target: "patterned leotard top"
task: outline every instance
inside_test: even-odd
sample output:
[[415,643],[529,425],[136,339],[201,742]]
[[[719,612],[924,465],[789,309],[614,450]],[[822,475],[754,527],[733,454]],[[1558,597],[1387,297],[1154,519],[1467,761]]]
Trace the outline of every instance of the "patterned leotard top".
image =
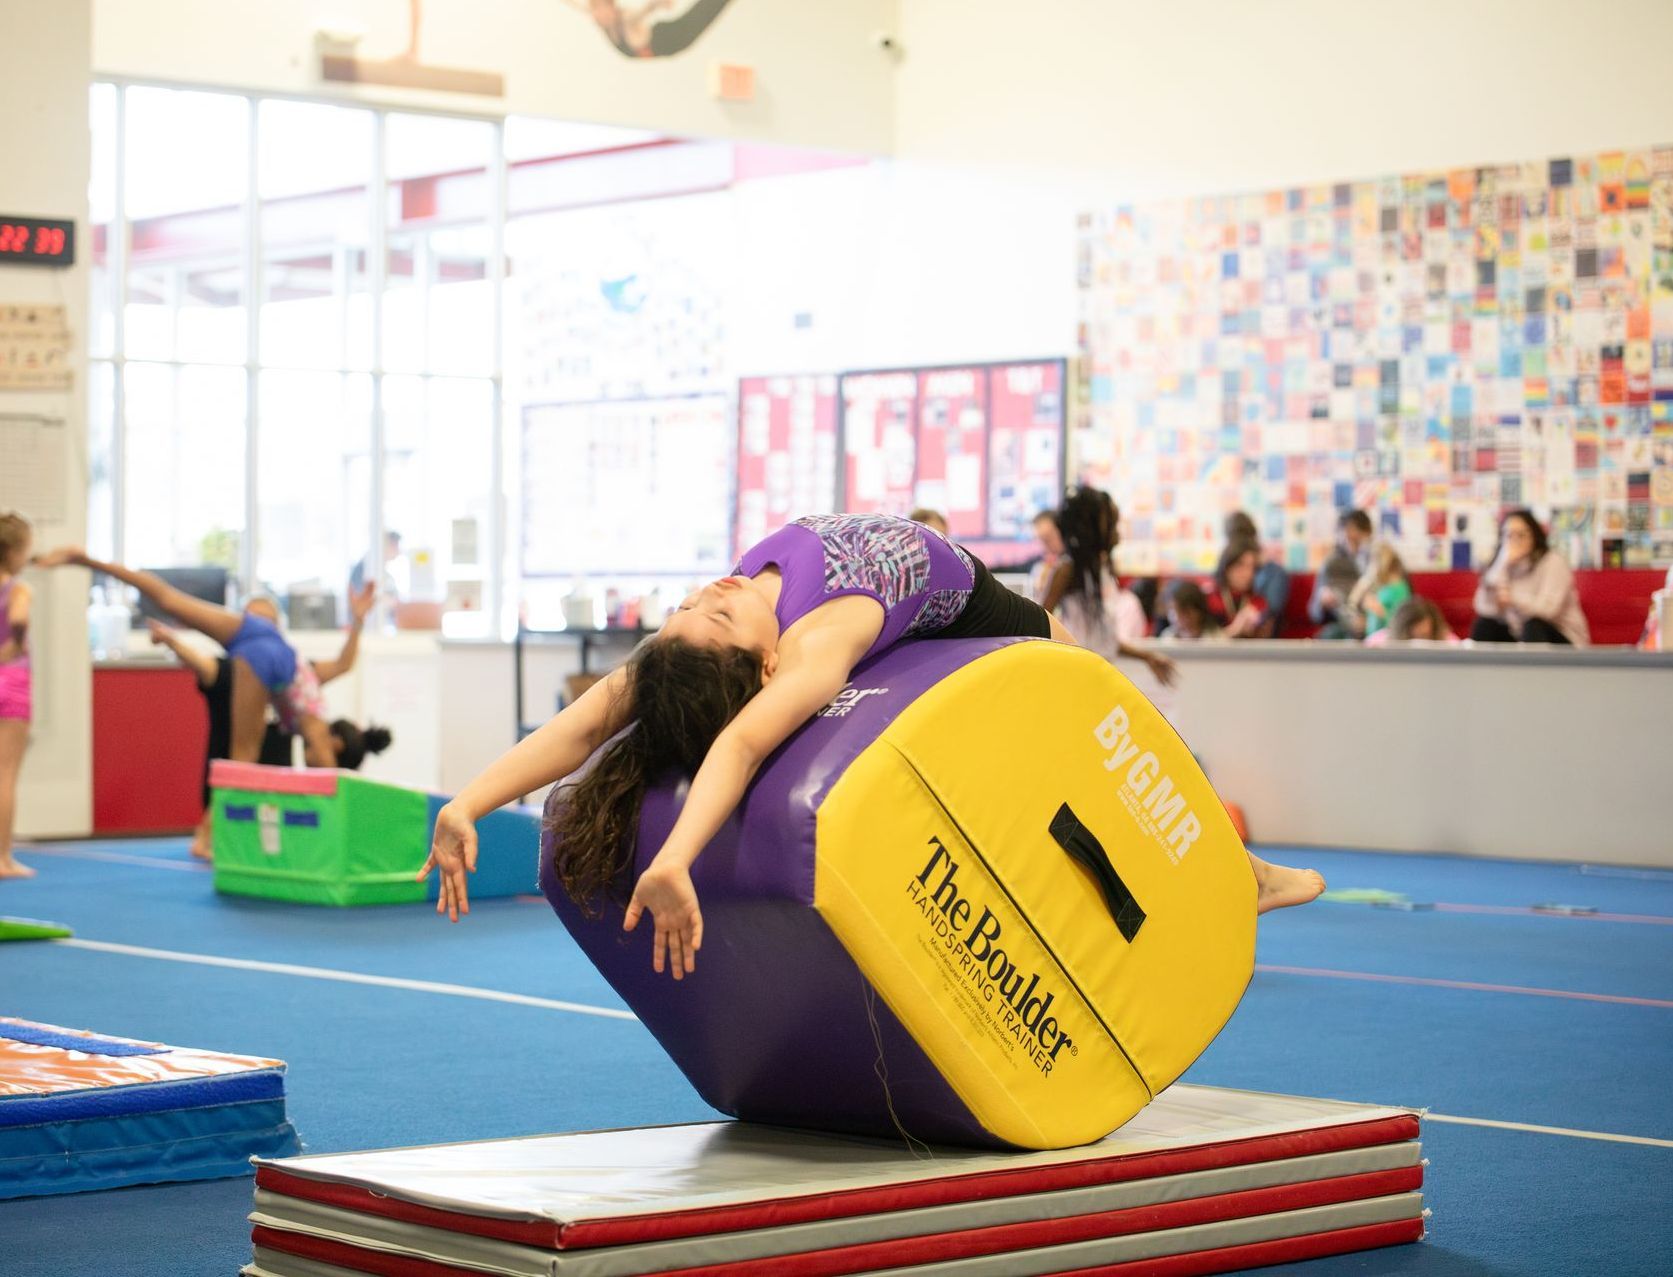
[[936,532],[907,519],[882,515],[819,515],[794,520],[747,551],[733,571],[752,578],[771,565],[780,569],[782,586],[776,612],[781,632],[829,599],[856,594],[873,597],[886,612],[882,630],[865,655],[869,657],[900,640],[931,633],[951,623],[963,610],[975,586],[975,568],[969,554]]

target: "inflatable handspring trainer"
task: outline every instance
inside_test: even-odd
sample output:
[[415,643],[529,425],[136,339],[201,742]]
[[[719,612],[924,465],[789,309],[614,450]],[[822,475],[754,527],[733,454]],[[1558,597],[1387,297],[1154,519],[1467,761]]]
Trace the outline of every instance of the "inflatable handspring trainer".
[[[1173,729],[1127,679],[1094,653],[1050,641],[1007,639],[902,643],[859,668],[849,687],[764,763],[743,802],[692,869],[706,931],[695,974],[678,983],[651,970],[651,926],[622,933],[623,899],[575,905],[555,880],[550,834],[541,849],[541,886],[576,940],[712,1106],[750,1121],[967,1145],[1056,1149],[1098,1140],[1129,1119],[1187,1068],[1231,1016],[1252,973],[1256,887],[1245,852],[1220,801]],[[657,853],[679,812],[685,782],[670,780],[647,793],[637,833],[636,873]]]

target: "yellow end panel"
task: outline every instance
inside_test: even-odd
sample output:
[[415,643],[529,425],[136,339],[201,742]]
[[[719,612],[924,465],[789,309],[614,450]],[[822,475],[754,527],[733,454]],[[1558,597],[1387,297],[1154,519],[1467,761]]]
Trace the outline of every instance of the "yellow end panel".
[[[1171,1083],[1216,1035],[1239,1002],[1253,968],[1256,888],[1246,854],[1217,796],[1173,728],[1125,677],[1092,653],[1060,644],[1033,642],[1011,645],[964,667],[912,704],[880,739],[897,747],[982,857],[1132,1060],[1153,1093]],[[1082,847],[1101,848],[1143,919],[1128,911],[1126,939],[1093,872],[1073,859],[1054,830],[1079,823]]]
[[1129,1063],[916,773],[891,746],[878,741],[851,765],[818,810],[815,906],[878,993],[980,1123],[1000,1139],[1028,1148],[1068,1147],[1102,1137],[1137,1112],[1151,1097]]

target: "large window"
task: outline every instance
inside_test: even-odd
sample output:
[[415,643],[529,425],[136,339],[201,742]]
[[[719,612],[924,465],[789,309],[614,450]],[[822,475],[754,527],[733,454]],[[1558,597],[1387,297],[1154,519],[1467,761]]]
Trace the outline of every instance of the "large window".
[[495,474],[502,398],[499,377],[501,128],[494,122],[222,93],[102,84],[94,86],[89,409],[89,543],[98,551],[146,568],[214,564],[230,568],[245,590],[268,589],[309,619],[338,614],[350,578],[367,575],[372,544],[400,545],[378,574],[393,602],[435,602],[485,621],[506,599],[496,560],[503,517]]
[[[388,603],[442,604],[451,629],[489,633],[512,617],[518,538],[509,537],[506,422],[528,400],[660,395],[721,391],[714,280],[688,280],[693,255],[723,281],[724,203],[707,196],[628,211],[621,202],[724,183],[731,160],[700,149],[670,170],[654,134],[526,119],[498,121],[230,93],[102,83],[92,89],[89,546],[142,568],[222,564],[247,592],[265,588],[310,622],[341,615],[351,579],[381,580]],[[518,289],[507,288],[507,201],[520,216],[510,233],[521,256]],[[519,353],[518,386],[508,405],[503,369],[508,345]],[[634,288],[653,276],[657,289],[643,306]]]

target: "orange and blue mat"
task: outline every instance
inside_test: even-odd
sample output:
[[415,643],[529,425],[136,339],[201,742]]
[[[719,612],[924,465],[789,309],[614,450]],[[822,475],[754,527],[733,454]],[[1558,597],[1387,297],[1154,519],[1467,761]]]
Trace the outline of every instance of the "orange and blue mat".
[[250,1156],[281,1156],[298,1151],[299,1141],[285,1111],[284,1064],[277,1060],[182,1048],[0,1016],[0,1198],[29,1197],[139,1184],[248,1175]]

